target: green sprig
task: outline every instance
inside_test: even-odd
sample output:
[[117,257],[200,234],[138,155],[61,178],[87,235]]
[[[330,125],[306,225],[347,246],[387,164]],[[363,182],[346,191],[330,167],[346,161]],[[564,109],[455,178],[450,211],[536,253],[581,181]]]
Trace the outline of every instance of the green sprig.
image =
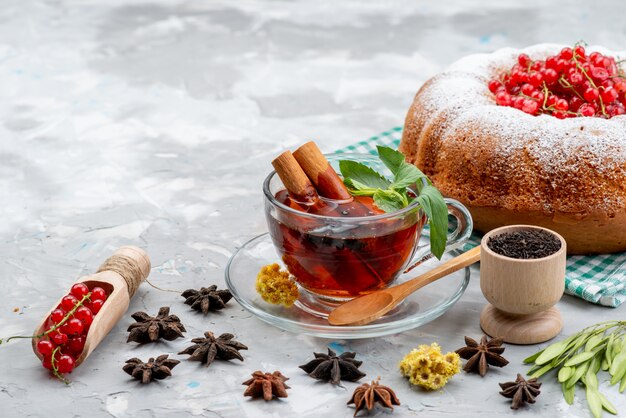
[[[406,162],[404,154],[389,147],[377,146],[379,156],[384,165],[393,173],[393,180],[389,179],[364,164],[348,160],[339,161],[339,167],[345,183],[352,195],[361,196],[371,196],[377,207],[386,212],[394,212],[406,207],[416,199],[427,216],[430,227],[430,240],[432,253],[440,259],[445,249],[448,226],[448,209],[442,195],[425,174],[412,164]],[[409,187],[415,187],[418,194],[414,197],[409,194]]]
[[556,378],[561,384],[564,397],[568,404],[573,404],[576,384],[580,384],[584,386],[587,401],[593,416],[599,418],[604,410],[612,414],[617,414],[617,410],[605,396],[598,389],[598,374],[600,370],[608,372],[611,386],[619,383],[619,393],[626,391],[626,321],[607,321],[588,327],[569,337],[553,344],[525,359],[525,363],[533,365],[528,374],[532,377],[539,377],[552,370],[557,371]]

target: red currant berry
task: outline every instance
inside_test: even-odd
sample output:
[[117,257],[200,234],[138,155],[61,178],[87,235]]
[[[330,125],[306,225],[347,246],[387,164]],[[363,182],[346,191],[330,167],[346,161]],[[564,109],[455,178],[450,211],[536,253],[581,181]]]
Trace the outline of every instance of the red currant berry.
[[52,371],[52,367],[51,356],[46,356],[42,361],[42,366],[47,369]]
[[92,289],[92,293],[91,297],[92,301],[97,300],[102,300],[102,301],[106,300],[107,295],[104,289],[100,287],[95,287]]
[[51,341],[45,340],[40,340],[36,346],[38,354],[39,352],[42,356],[46,357],[47,356],[51,356],[52,353],[54,349],[54,346]]
[[69,350],[77,354],[80,354],[83,350],[85,344],[86,338],[83,336],[78,336],[72,338],[68,340],[68,342],[67,346]]
[[589,72],[590,72],[592,78],[597,81],[601,82],[605,80],[609,77],[609,73],[608,72],[605,68],[599,67],[592,67]]
[[557,65],[558,56],[551,56],[546,59],[545,67],[549,69],[555,69],[556,71]]
[[579,45],[574,48],[574,53],[576,56],[578,58],[582,60],[586,60],[586,53],[585,48],[581,45]]
[[556,70],[552,69],[553,68],[549,68],[545,70],[544,69],[543,78],[544,76],[544,81],[548,84],[552,84],[556,82],[557,81],[559,76]]
[[75,364],[74,359],[70,356],[66,354],[62,354],[56,362],[57,371],[62,374],[66,373],[70,373],[73,369]]
[[69,295],[67,295],[62,298],[61,303],[61,307],[66,311],[70,311],[78,301],[75,296]]
[[603,89],[600,94],[604,103],[607,104],[612,102],[617,99],[618,95],[618,93],[613,87],[610,87]]
[[568,63],[568,61],[564,59],[561,58],[557,60],[557,61],[555,69],[558,73],[559,72],[563,71]]
[[566,112],[556,111],[552,113],[553,116],[559,119],[565,119],[567,117],[567,113]]
[[586,104],[582,104],[578,110],[578,113],[582,116],[587,117],[591,117],[595,115],[595,109],[590,104],[584,103]]
[[64,345],[67,342],[68,338],[67,334],[66,334],[59,332],[54,332],[49,334],[49,336],[54,344],[58,346]]
[[55,324],[57,324],[61,322],[65,316],[66,313],[62,310],[60,309],[56,309],[51,312],[50,317],[51,321]]
[[539,108],[539,106],[537,102],[533,100],[528,99],[526,100],[525,100],[521,110],[529,114],[536,114]]
[[535,99],[539,102],[543,103],[544,98],[544,94],[542,92],[535,90],[531,95],[531,97]]
[[614,105],[609,113],[610,117],[622,115],[626,113],[626,109],[623,106],[619,105]]
[[529,81],[534,87],[538,87],[543,83],[544,79],[542,73],[538,71],[535,71],[531,73],[529,77]]
[[72,286],[72,287],[70,291],[72,295],[76,297],[79,300],[89,293],[89,288],[83,283],[77,283]]
[[558,99],[554,105],[554,108],[557,110],[564,111],[568,110],[569,106],[569,104],[567,100],[563,99]]
[[80,320],[76,318],[70,318],[66,324],[67,328],[67,334],[72,335],[80,334],[83,332],[84,326],[83,322]]
[[561,59],[568,60],[572,59],[573,55],[573,51],[571,48],[567,47],[566,47],[562,49],[559,55]]
[[512,102],[513,106],[514,107],[521,110],[523,106],[526,99],[525,98],[521,96],[516,96],[518,97],[513,98]]
[[498,88],[502,86],[502,83],[498,80],[494,80],[496,79],[489,81],[488,87],[491,92],[495,94],[498,89]]
[[529,96],[535,91],[536,91],[534,86],[528,83],[526,83],[521,86],[521,90],[522,94]]
[[583,100],[576,96],[575,96],[570,100],[569,105],[569,110],[574,112],[578,111],[578,110],[583,103],[584,103]]
[[102,307],[104,303],[104,301],[102,300],[93,300],[90,305],[90,309],[95,316],[98,312],[99,312]]
[[598,89],[593,88],[589,88],[585,90],[584,95],[583,95],[586,101],[591,102],[592,102],[598,99],[599,95],[599,93]]
[[569,76],[569,81],[572,85],[576,86],[582,84],[584,80],[584,78],[582,74],[578,72],[572,72]]
[[76,318],[83,322],[84,325],[90,325],[93,321],[93,314],[91,310],[87,307],[85,306],[81,306],[83,307],[78,308],[74,315],[75,317]]
[[555,105],[558,99],[558,97],[554,95],[549,95],[547,99],[546,104],[548,107],[553,106]]
[[532,60],[530,58],[527,54],[520,54],[518,57],[518,62],[521,67],[526,68],[530,65],[532,64]]

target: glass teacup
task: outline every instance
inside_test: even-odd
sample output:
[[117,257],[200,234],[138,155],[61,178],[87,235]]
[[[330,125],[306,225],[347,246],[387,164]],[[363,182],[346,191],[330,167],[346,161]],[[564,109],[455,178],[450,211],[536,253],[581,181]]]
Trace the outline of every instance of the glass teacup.
[[[325,216],[302,212],[281,202],[276,195],[286,189],[275,171],[267,176],[263,186],[266,218],[273,243],[280,257],[301,288],[316,298],[325,302],[338,303],[387,287],[410,265],[415,265],[431,257],[430,245],[418,245],[422,231],[427,219],[416,200],[406,207],[396,212],[357,217]],[[452,226],[447,241],[446,252],[459,247],[471,236],[472,220],[468,210],[460,203],[451,199],[446,199]],[[378,158],[368,154],[346,153],[325,155],[336,171],[339,160],[352,160],[360,162],[390,177],[390,173]]]

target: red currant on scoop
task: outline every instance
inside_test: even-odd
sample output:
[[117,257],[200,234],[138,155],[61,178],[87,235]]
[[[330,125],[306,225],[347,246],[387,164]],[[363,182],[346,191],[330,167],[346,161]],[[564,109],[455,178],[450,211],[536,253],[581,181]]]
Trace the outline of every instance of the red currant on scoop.
[[91,297],[92,301],[98,300],[102,300],[102,301],[106,300],[107,295],[104,289],[100,287],[95,287],[92,289],[92,293]]
[[71,294],[79,300],[89,293],[89,288],[83,283],[77,283],[72,286],[72,287],[70,291]]
[[80,320],[76,318],[70,318],[66,324],[67,328],[67,334],[73,335],[80,334],[83,332],[84,326],[83,322]]
[[61,305],[62,309],[66,311],[70,311],[78,301],[73,295],[67,295],[63,297],[61,301]]
[[89,304],[90,309],[95,316],[98,313],[102,307],[104,303],[104,301],[102,300],[94,300]]
[[58,372],[64,374],[64,373],[68,373],[72,371],[75,363],[73,358],[68,355],[64,354],[59,357],[60,358],[56,361],[56,365]]
[[54,346],[51,341],[45,340],[41,340],[36,344],[37,352],[40,353],[43,357],[51,356],[52,353],[54,349]]
[[62,333],[58,332],[53,332],[49,334],[49,336],[54,344],[58,346],[63,345],[67,342],[68,338],[67,334]]
[[86,338],[83,336],[78,336],[68,340],[68,342],[67,346],[69,350],[77,354],[80,354],[83,350],[85,344]]
[[65,316],[65,312],[60,309],[56,309],[51,312],[50,317],[50,318],[54,324],[57,324],[61,322]]
[[93,322],[93,314],[91,310],[87,307],[86,306],[82,306],[75,311],[74,317],[78,319],[83,322],[84,326],[89,325]]
[[42,366],[47,369],[52,371],[52,367],[51,356],[45,356],[43,360],[42,361]]

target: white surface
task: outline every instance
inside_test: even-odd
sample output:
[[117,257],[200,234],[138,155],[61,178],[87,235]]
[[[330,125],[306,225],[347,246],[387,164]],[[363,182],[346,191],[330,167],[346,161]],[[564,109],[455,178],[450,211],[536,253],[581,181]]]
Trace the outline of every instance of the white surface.
[[[120,244],[136,244],[147,249],[154,266],[150,279],[158,286],[179,290],[214,283],[223,285],[223,267],[236,246],[266,230],[261,205],[261,182],[270,169],[270,158],[313,137],[328,152],[400,124],[420,83],[463,55],[544,42],[572,43],[580,39],[620,51],[626,43],[626,5],[621,2],[551,4],[541,1],[456,2],[264,1],[167,2],[97,1],[4,1],[0,10],[0,275],[4,287],[0,297],[0,335],[30,333],[42,315],[79,275],[92,272]],[[419,344],[438,341],[446,351],[462,346],[464,334],[479,338],[478,315],[484,303],[475,274],[467,292],[453,309],[429,325],[391,337],[352,341],[332,341],[284,333],[254,318],[233,302],[221,313],[204,317],[189,310],[178,295],[141,286],[128,313],[140,310],[153,314],[168,304],[188,327],[187,339],[141,346],[125,343],[130,316],[124,318],[94,354],[70,376],[73,382],[68,388],[46,375],[24,340],[0,346],[0,404],[3,417],[111,416],[118,417],[222,416],[281,417],[353,416],[345,404],[357,383],[336,387],[315,382],[296,367],[327,347],[358,352],[368,379],[378,377],[395,389],[402,403],[393,416],[494,416],[512,413],[497,384],[526,369],[519,361],[540,347],[508,347],[505,353],[511,364],[484,377],[460,374],[442,391],[427,393],[410,387],[396,369],[401,356]],[[203,331],[231,332],[250,347],[243,362],[216,362],[208,369],[183,359],[172,378],[143,387],[120,370],[126,358],[178,352]],[[254,370],[282,370],[292,387],[286,400],[269,402],[244,400],[241,382]],[[520,416],[590,416],[579,392],[573,407],[563,402],[558,385],[546,380],[536,406],[516,412]],[[612,311],[565,296],[560,305],[566,321],[565,334],[595,322],[624,317],[624,307]],[[626,397],[601,385],[618,410],[626,409]]]

